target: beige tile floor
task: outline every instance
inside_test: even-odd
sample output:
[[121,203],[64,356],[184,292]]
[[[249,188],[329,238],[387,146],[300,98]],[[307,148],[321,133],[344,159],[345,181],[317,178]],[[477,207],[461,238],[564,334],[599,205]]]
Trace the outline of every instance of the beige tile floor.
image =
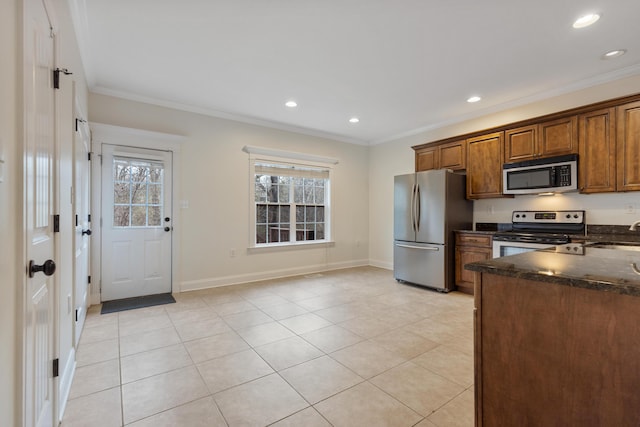
[[63,427],[82,426],[309,426],[473,426],[473,372],[472,297],[455,292],[447,294],[397,283],[388,270],[366,267],[177,294],[177,303],[104,315],[99,315],[99,305],[90,308],[77,355],[77,370],[62,423]]

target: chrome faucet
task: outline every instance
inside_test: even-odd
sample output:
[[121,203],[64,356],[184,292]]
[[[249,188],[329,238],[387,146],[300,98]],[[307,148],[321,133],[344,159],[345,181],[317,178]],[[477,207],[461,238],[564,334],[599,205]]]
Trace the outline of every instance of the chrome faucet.
[[629,229],[629,231],[635,231],[637,226],[640,225],[640,220],[636,221],[632,224],[631,225]]

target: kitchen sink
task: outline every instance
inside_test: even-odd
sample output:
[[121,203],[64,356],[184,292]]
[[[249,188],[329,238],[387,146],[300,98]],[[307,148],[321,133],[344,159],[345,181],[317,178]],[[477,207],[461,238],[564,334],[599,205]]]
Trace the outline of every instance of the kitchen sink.
[[640,243],[634,242],[593,242],[585,244],[586,247],[606,249],[620,250],[633,251],[640,251]]

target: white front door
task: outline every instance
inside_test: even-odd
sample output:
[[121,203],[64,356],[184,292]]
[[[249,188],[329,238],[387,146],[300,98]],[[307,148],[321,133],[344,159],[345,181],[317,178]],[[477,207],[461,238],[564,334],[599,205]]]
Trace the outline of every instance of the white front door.
[[101,301],[172,292],[171,276],[172,226],[172,152],[153,150],[103,144],[102,149],[102,280]]
[[78,108],[75,109],[76,129],[74,140],[74,198],[75,228],[74,251],[74,279],[75,283],[74,294],[75,318],[75,333],[74,344],[77,346],[82,330],[88,305],[89,287],[89,247],[91,231],[90,214],[90,164],[89,160],[90,146],[90,136],[87,122],[80,119]]
[[54,421],[53,373],[54,337],[54,282],[51,276],[55,271],[55,248],[53,222],[53,189],[55,140],[54,135],[54,91],[53,87],[54,43],[49,19],[42,0],[29,0],[25,2],[24,62],[25,160],[24,167],[25,203],[24,207],[26,271],[27,276],[24,303],[24,417],[24,425],[30,427],[52,426]]

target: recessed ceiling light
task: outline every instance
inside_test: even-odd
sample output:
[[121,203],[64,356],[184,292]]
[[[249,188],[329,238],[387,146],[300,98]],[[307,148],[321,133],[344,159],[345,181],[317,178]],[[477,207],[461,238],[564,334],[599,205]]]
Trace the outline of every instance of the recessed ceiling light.
[[297,107],[297,103],[294,101],[288,101],[285,103],[285,107],[286,106],[290,108],[294,108]]
[[623,49],[619,49],[617,50],[613,50],[606,53],[600,58],[605,59],[609,59],[621,56],[625,54],[627,50]]
[[360,121],[359,118],[355,117],[353,117],[349,119],[349,122],[354,124],[359,122]]
[[580,17],[573,24],[573,28],[583,28],[591,25],[598,21],[600,17],[600,15],[595,13],[591,13]]
[[481,97],[477,96],[472,96],[467,99],[468,104],[469,103],[473,103],[477,102],[481,100]]

